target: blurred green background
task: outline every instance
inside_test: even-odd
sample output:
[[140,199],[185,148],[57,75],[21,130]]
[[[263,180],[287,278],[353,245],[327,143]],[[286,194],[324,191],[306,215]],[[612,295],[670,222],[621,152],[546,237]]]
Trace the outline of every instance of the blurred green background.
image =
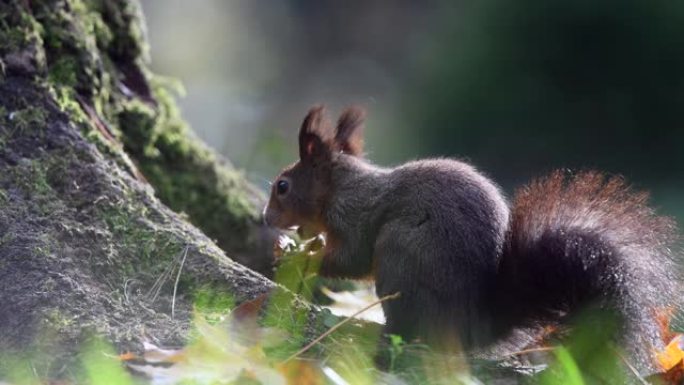
[[142,0],[151,44],[152,65],[156,72],[180,79],[188,92],[180,101],[183,113],[199,135],[243,169],[263,189],[280,168],[296,159],[296,132],[309,105],[323,102],[334,112],[351,103],[368,107],[367,150],[370,159],[386,166],[421,157],[448,156],[470,160],[497,181],[510,195],[515,187],[556,167],[595,168],[624,175],[640,188],[649,189],[661,212],[684,220],[684,2],[632,0],[421,1],[305,0],[265,1],[235,0]]

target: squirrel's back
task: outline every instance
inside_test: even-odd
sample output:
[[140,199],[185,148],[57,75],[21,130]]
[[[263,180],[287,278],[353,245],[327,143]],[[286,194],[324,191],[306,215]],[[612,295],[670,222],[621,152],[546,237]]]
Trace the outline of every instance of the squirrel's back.
[[[491,338],[489,300],[506,234],[509,210],[503,195],[495,184],[470,165],[453,159],[428,159],[407,163],[391,170],[384,178],[383,198],[377,208],[378,230],[373,247],[376,260],[376,288],[380,296],[401,292],[403,297],[385,305],[391,331],[405,336],[419,335],[427,340],[448,341],[444,334],[453,333],[460,346],[466,348],[486,344]],[[393,314],[402,314],[401,320],[397,322],[393,319]]]
[[498,186],[471,165],[457,160],[446,158],[437,158],[409,162],[393,169],[389,175],[386,191],[386,196],[396,210],[430,216],[434,225],[449,227],[455,235],[466,233],[475,229],[461,228],[460,225],[476,227],[480,229],[486,229],[487,233],[471,241],[486,240],[492,242],[491,248],[495,249],[503,244],[506,228],[508,227],[509,213],[508,205]]

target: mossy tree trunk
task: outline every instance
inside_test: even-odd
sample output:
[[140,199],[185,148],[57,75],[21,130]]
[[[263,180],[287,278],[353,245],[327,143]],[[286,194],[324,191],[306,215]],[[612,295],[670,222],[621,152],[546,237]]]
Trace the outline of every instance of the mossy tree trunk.
[[140,351],[142,337],[152,338],[162,345],[180,345],[186,337],[193,303],[201,293],[228,296],[235,304],[281,289],[263,276],[226,257],[224,252],[247,265],[268,272],[273,234],[260,226],[259,213],[264,198],[237,171],[200,142],[179,117],[168,81],[158,79],[146,68],[144,32],[138,5],[134,0],[12,0],[0,3],[0,213],[0,359],[19,353],[31,355],[37,370],[59,371],[63,366],[40,366],[59,357],[68,361],[86,335],[103,335],[120,350]]
[[273,234],[261,226],[260,212],[264,202],[263,194],[248,183],[239,172],[195,137],[179,115],[173,95],[177,85],[172,81],[155,76],[147,67],[147,48],[141,14],[136,0],[11,0],[0,7],[0,52],[4,77],[22,77],[40,84],[89,141],[96,144],[103,155],[115,160],[132,175],[154,187],[156,196],[174,211],[186,214],[189,221],[200,228],[236,261],[267,275],[271,272],[271,249]]

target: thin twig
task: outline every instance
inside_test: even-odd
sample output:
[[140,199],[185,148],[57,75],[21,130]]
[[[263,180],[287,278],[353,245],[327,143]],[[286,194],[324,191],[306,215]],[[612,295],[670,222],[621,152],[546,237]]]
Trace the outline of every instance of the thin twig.
[[305,263],[303,270],[297,270],[297,272],[300,276],[300,281],[299,279],[298,287],[296,293],[297,295],[301,295],[303,289],[305,285],[305,279],[308,273],[311,258],[306,258]]
[[331,334],[340,327],[355,317],[373,307],[385,301],[398,298],[400,296],[400,292],[398,292],[393,294],[385,296],[371,303],[335,325],[315,339],[298,351],[287,358],[287,359],[282,362],[285,363],[300,355],[308,350],[316,344],[326,337]]
[[179,260],[176,256],[160,275],[148,291],[145,296],[146,300],[150,302],[150,303],[154,303],[158,297],[162,288],[166,281],[171,275],[177,261]]
[[175,282],[173,292],[172,303],[171,314],[173,320],[175,313],[175,307],[176,293],[183,266],[187,256],[189,247],[187,244],[184,251],[184,254],[179,267],[177,276]]
[[648,382],[643,378],[641,376],[638,372],[636,368],[628,362],[628,361],[617,349],[613,348],[612,347],[613,352],[617,355],[630,370],[640,382],[641,383],[645,385],[649,385],[649,382]]
[[526,354],[529,353],[540,352],[551,351],[557,348],[552,346],[553,347],[543,347],[531,348],[513,352],[505,354],[504,357],[509,357]]

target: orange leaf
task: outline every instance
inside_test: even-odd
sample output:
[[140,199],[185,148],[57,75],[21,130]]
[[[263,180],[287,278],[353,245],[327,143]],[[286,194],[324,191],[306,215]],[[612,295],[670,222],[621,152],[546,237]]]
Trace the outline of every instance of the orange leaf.
[[298,360],[293,360],[286,363],[277,365],[277,370],[286,377],[288,385],[321,385],[325,383],[321,370],[316,366],[304,361]]
[[118,356],[119,360],[124,361],[131,361],[141,359],[134,353],[130,352],[126,352],[126,353],[121,354]]
[[266,293],[258,296],[254,299],[250,301],[246,301],[242,303],[236,307],[231,311],[231,315],[234,321],[243,322],[248,321],[255,321],[258,317],[259,312],[268,298],[268,293]]
[[655,310],[655,314],[658,325],[659,324],[661,336],[664,343],[668,343],[668,341],[671,341],[677,337],[677,333],[671,330],[670,326],[675,310],[673,307],[663,307]]
[[684,381],[684,361],[681,361],[664,373],[660,374],[658,377],[664,384],[677,385],[681,385]]
[[683,348],[684,344],[684,335],[679,335],[675,336],[665,348],[662,352],[657,352],[656,357],[658,363],[665,372],[669,371],[679,365],[681,366],[681,364],[684,359],[684,352]]

